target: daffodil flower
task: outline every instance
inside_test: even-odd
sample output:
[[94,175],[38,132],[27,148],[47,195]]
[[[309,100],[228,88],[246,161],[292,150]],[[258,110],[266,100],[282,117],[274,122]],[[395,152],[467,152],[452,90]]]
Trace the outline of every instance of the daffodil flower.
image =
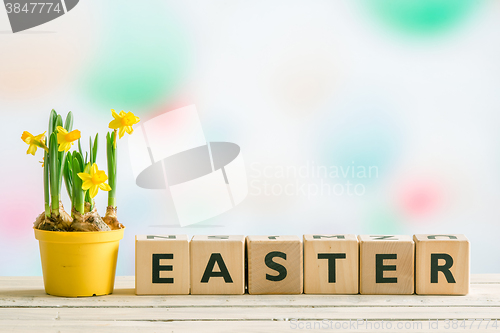
[[113,108],[111,109],[114,119],[109,124],[109,128],[116,130],[119,130],[119,138],[122,138],[125,133],[132,134],[133,130],[132,125],[137,124],[140,120],[140,118],[136,116],[131,112],[126,113],[122,110],[118,115]]
[[99,188],[104,191],[110,191],[111,187],[108,184],[104,183],[108,178],[103,170],[98,170],[98,166],[94,163],[90,169],[90,173],[83,172],[77,174],[83,182],[82,187],[83,190],[89,190],[89,194],[92,199],[97,195]]
[[70,132],[69,132],[64,128],[61,126],[57,126],[57,139],[59,146],[58,151],[69,151],[69,150],[74,143],[74,141],[78,140],[81,136],[81,134],[79,130],[74,130]]
[[29,147],[26,154],[30,154],[35,155],[36,152],[38,147],[42,148],[48,151],[48,149],[45,144],[45,132],[36,136],[34,136],[30,133],[26,131],[24,131],[21,137],[22,140],[29,145]]

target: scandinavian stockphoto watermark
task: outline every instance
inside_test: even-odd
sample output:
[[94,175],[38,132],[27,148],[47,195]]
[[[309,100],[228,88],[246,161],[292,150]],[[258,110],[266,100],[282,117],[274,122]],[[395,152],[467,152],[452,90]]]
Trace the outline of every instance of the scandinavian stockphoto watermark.
[[128,138],[128,145],[131,165],[137,186],[143,189],[160,190],[166,190],[166,198],[174,214],[170,215],[171,220],[177,219],[181,227],[204,221],[232,209],[247,197],[248,189],[246,167],[239,147],[236,143],[228,142],[211,142],[205,136],[199,116],[195,105],[189,105],[181,108],[165,112],[143,122],[135,128],[136,134]]
[[349,165],[345,166],[333,165],[322,165],[318,164],[313,161],[308,161],[301,165],[267,165],[257,162],[252,163],[250,167],[250,195],[258,196],[262,195],[267,196],[302,196],[310,198],[321,196],[363,196],[366,192],[366,186],[365,184],[367,180],[379,177],[379,170],[377,166],[371,166],[357,165],[354,161]]

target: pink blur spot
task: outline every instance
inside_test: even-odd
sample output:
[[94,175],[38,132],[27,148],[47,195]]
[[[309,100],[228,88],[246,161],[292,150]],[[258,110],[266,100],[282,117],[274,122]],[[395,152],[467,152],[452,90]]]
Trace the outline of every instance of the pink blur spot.
[[404,212],[413,217],[418,217],[427,216],[436,213],[441,208],[443,201],[443,192],[440,186],[436,182],[429,180],[414,180],[405,184],[404,184],[399,192],[398,200],[401,207]]
[[31,198],[27,195],[14,191],[10,191],[9,196],[0,196],[0,210],[2,213],[2,217],[0,220],[0,229],[4,238],[21,238],[33,236],[33,223],[37,217],[43,210],[43,198]]

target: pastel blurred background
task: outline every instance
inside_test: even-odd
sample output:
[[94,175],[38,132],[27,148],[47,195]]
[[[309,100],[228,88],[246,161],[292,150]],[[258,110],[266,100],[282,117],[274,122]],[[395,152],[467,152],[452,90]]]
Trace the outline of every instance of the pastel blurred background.
[[[240,205],[221,215],[183,229],[172,221],[173,206],[164,190],[144,190],[135,185],[128,154],[127,139],[119,141],[118,204],[120,221],[128,227],[120,249],[117,275],[134,275],[134,234],[283,234],[332,233],[377,234],[463,233],[472,241],[471,273],[500,273],[500,103],[500,5],[499,1],[451,0],[304,0],[300,1],[192,0],[107,1],[83,0],[70,12],[52,22],[12,35],[5,10],[0,7],[0,108],[1,112],[0,217],[0,275],[41,275],[38,244],[33,235],[32,222],[43,209],[41,151],[36,156],[26,155],[27,145],[19,139],[24,129],[36,135],[46,130],[49,111],[53,108],[60,113],[75,112],[75,127],[82,131],[84,148],[95,131],[102,135],[98,162],[105,168],[104,138],[111,115],[110,109],[132,111],[144,121],[166,111],[196,103],[207,140],[238,143],[246,165],[250,194]],[[100,211],[104,215],[107,195],[100,193],[96,199]],[[325,168],[338,174],[321,174]]]

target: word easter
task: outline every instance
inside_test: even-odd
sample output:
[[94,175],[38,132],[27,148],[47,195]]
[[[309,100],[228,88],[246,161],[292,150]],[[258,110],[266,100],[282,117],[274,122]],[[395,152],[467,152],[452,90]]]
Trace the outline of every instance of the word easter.
[[136,295],[195,294],[244,294],[247,287],[249,294],[388,294],[465,295],[469,289],[469,266],[470,244],[465,236],[456,234],[440,235],[421,234],[412,236],[402,235],[364,235],[341,234],[335,235],[303,235],[303,243],[298,236],[245,236],[231,235],[195,236],[189,241],[187,235],[136,235]]

